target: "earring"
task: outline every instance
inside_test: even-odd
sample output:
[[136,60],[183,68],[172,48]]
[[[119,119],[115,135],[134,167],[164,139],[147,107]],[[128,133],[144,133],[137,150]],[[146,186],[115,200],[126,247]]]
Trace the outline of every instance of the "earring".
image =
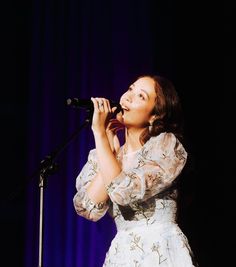
[[153,129],[153,124],[151,123],[150,122],[148,127],[149,133],[151,133]]

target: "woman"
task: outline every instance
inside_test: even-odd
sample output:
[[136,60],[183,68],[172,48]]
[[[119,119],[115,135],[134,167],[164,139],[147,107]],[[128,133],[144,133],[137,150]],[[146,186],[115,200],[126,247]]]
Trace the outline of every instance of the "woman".
[[[90,151],[87,162],[78,176],[76,182],[77,192],[73,199],[75,210],[81,216],[93,221],[98,221],[108,211],[114,220],[117,227],[117,232],[106,255],[103,267],[129,267],[133,266],[148,267],[160,266],[177,267],[187,267],[194,266],[191,250],[187,239],[176,222],[177,206],[177,179],[185,166],[187,158],[187,153],[181,142],[182,138],[181,107],[179,98],[172,83],[163,77],[146,75],[138,78],[120,98],[120,103],[123,109],[123,114],[118,114],[115,120],[110,118],[115,108],[111,109],[109,101],[103,98],[92,98],[94,109],[92,124],[92,129],[94,136],[96,149]],[[121,147],[116,133],[124,128],[125,131],[125,142]]]

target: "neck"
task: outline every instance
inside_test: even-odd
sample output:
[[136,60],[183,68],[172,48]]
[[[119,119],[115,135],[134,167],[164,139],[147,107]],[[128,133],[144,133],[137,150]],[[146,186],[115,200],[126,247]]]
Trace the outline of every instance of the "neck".
[[125,142],[124,146],[125,150],[125,153],[129,153],[137,150],[142,147],[142,145],[140,141],[140,136],[144,130],[143,128],[141,129],[126,129],[125,138]]

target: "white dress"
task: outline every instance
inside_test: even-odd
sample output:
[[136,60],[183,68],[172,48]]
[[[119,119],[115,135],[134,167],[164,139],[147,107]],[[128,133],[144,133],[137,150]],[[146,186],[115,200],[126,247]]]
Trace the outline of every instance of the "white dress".
[[117,228],[117,233],[112,241],[104,262],[103,267],[187,267],[198,266],[193,264],[193,255],[187,239],[179,227],[176,222],[176,215],[177,207],[176,203],[177,191],[174,185],[186,162],[187,157],[187,153],[182,145],[176,137],[170,133],[161,133],[161,134],[148,140],[140,150],[124,155],[122,147],[117,157],[122,167],[122,171],[107,188],[110,199],[105,203],[99,203],[95,205],[89,198],[85,189],[98,171],[98,165],[95,149],[90,151],[87,162],[76,179],[76,184],[77,192],[73,199],[74,206],[77,213],[81,216],[93,221],[97,221],[108,211],[114,220]]

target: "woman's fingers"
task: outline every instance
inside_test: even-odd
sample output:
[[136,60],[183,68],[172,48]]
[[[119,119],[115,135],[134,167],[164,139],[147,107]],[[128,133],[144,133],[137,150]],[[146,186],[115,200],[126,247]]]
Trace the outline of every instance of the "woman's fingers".
[[94,107],[95,111],[103,112],[107,113],[111,113],[112,111],[110,105],[109,100],[105,98],[92,97],[91,99],[94,104]]
[[91,101],[92,101],[94,105],[94,109],[95,111],[99,111],[99,103],[97,99],[92,97],[91,96]]
[[116,129],[124,129],[124,125],[121,123],[116,119],[111,119],[109,122],[108,128],[111,130]]

